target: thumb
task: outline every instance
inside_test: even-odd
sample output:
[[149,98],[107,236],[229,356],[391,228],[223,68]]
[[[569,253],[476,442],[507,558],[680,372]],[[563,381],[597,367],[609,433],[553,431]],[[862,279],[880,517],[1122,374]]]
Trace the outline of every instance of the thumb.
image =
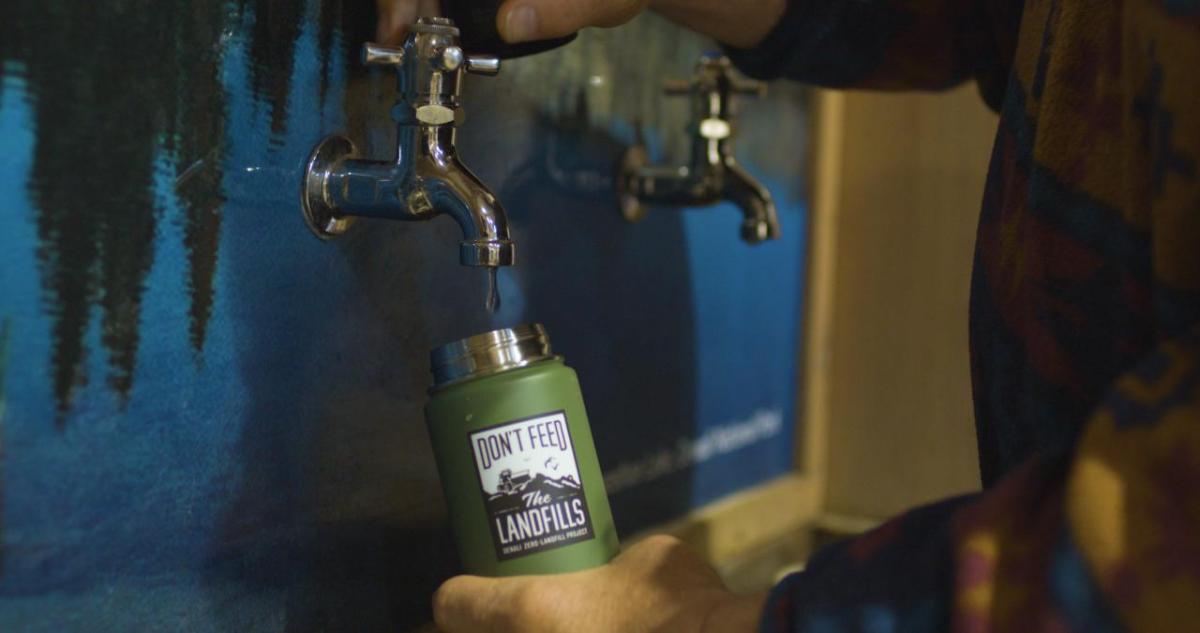
[[556,38],[568,35],[588,26],[612,27],[625,23],[645,9],[648,0],[507,0],[497,14],[497,28],[506,41],[510,43]]
[[477,633],[483,631],[492,631],[507,620],[513,607],[512,586],[518,580],[510,579],[504,580],[471,576],[458,576],[447,580],[433,595],[433,616],[438,629],[444,633]]

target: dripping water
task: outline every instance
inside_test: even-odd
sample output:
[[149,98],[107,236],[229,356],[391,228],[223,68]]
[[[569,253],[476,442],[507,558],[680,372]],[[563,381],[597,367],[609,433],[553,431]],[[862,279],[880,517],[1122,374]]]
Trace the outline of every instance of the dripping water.
[[494,266],[488,266],[488,288],[486,301],[485,305],[488,312],[494,314],[500,309],[501,303],[498,282],[498,268]]

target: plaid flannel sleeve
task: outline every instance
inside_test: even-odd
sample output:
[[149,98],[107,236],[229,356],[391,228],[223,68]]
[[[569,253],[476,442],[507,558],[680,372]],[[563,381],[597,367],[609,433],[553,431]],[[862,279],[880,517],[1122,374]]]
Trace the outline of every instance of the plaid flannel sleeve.
[[1200,473],[1200,330],[1197,326],[1188,336],[1166,341],[1114,384],[1070,453],[1034,457],[987,492],[912,511],[863,536],[828,547],[815,556],[806,570],[785,578],[770,594],[761,625],[763,633],[837,633],[854,631],[961,632],[1186,630],[1200,620]]

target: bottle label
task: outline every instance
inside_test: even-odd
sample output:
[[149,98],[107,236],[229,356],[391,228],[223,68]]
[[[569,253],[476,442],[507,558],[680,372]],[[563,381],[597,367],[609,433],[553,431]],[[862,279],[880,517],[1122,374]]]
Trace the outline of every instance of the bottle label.
[[595,538],[565,412],[560,411],[503,423],[473,432],[469,436],[497,556],[501,561],[564,546]]

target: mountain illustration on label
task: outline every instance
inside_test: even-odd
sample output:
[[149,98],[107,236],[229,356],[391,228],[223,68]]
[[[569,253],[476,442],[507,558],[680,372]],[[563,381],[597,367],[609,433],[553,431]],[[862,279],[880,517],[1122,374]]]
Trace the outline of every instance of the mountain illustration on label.
[[504,560],[595,538],[580,477],[565,413],[557,412],[504,423],[470,433],[470,439],[498,559]]

